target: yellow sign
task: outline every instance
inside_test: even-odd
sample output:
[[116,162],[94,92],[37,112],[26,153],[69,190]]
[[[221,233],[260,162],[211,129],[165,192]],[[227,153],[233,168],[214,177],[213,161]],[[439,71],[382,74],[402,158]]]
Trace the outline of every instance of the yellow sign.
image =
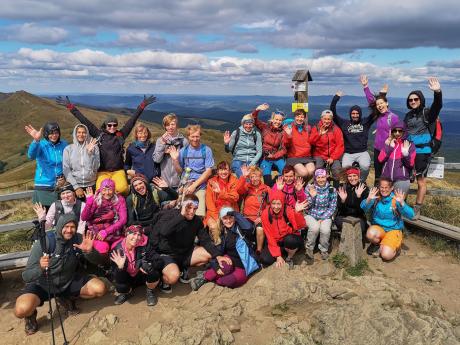
[[292,103],[292,112],[294,112],[299,109],[303,109],[304,111],[308,113],[308,103]]

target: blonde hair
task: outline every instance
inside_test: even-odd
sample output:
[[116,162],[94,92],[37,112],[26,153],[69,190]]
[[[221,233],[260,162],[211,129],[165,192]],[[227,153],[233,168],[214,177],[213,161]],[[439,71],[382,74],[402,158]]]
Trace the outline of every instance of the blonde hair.
[[194,133],[198,131],[201,133],[201,126],[199,125],[191,125],[189,124],[186,129],[187,131],[187,136],[190,136],[192,132],[193,133]]
[[141,131],[146,130],[147,132],[147,141],[151,139],[151,133],[149,129],[143,124],[139,124],[135,127],[134,136],[137,141],[138,139],[138,133]]
[[252,176],[250,175],[255,174],[257,173],[261,175],[262,177],[262,170],[257,166],[250,166],[248,170],[249,170],[248,176]]
[[178,125],[178,121],[179,122],[176,114],[172,113],[168,113],[170,114],[165,115],[162,122],[163,124],[163,128],[165,129],[172,121],[176,121],[176,125]]

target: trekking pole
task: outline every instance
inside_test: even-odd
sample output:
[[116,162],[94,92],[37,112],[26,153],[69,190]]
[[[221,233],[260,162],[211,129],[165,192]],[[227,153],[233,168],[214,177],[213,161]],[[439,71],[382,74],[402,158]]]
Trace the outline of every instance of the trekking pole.
[[181,192],[178,198],[178,202],[176,206],[177,209],[180,209],[183,201],[185,197],[185,188],[187,184],[191,172],[191,168],[187,167],[185,169],[184,175],[181,180],[180,183],[181,187],[178,188],[182,188],[181,191]]

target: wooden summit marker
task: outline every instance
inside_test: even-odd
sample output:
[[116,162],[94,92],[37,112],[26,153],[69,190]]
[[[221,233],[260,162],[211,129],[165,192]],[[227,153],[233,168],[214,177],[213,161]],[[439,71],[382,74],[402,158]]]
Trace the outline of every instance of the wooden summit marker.
[[308,82],[313,80],[309,71],[310,70],[297,70],[292,79],[292,88],[294,91],[294,98],[295,102],[292,103],[292,112],[294,112],[298,109],[303,109],[308,114]]

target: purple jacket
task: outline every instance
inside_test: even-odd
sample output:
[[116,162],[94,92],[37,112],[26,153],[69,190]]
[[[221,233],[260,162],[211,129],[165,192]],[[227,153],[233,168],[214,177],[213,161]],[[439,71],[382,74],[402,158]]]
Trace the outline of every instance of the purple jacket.
[[[376,132],[374,144],[374,148],[380,151],[385,148],[385,142],[388,137],[392,127],[398,123],[399,119],[398,115],[394,114],[389,108],[384,114],[379,116],[376,122]],[[368,104],[374,103],[375,98],[368,86],[364,90]]]
[[380,151],[378,158],[379,162],[384,163],[384,165],[381,176],[391,179],[391,181],[402,181],[410,179],[410,173],[414,166],[416,153],[415,146],[411,141],[410,144],[407,157],[403,155],[402,150],[403,143],[407,136],[405,123],[401,121],[391,128],[403,128],[405,131],[401,139],[396,140],[394,148],[386,144],[383,150]]

